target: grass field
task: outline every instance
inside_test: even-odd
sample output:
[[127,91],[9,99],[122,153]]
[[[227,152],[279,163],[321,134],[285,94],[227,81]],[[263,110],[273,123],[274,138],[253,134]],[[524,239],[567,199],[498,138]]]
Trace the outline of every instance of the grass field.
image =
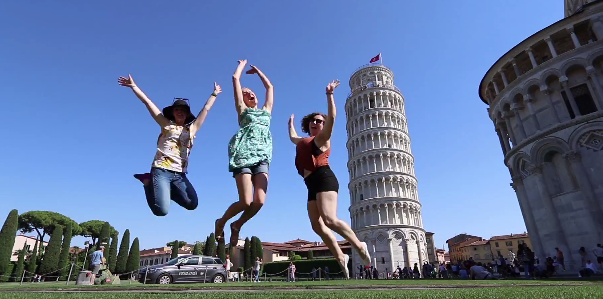
[[519,298],[542,299],[564,299],[603,298],[603,288],[599,286],[539,286],[537,287],[512,287],[490,288],[473,288],[426,290],[390,290],[386,291],[368,290],[302,291],[298,290],[288,291],[226,292],[178,293],[171,292],[157,293],[162,290],[155,290],[155,293],[129,292],[112,293],[108,292],[96,292],[92,294],[72,293],[26,292],[0,292],[0,299],[56,299],[60,298],[71,299],[88,297],[98,299],[140,299],[144,298],[155,299],[166,298],[170,299],[193,298],[219,299],[224,298],[265,299],[292,299],[296,298],[303,299],[323,299],[340,298],[353,299],[357,298],[374,299],[444,299],[460,299],[489,298],[500,299]]
[[570,279],[560,280],[470,280],[425,279],[409,280],[340,280],[318,281],[302,281],[293,283],[281,282],[264,282],[258,283],[240,282],[221,284],[204,283],[188,284],[176,284],[166,285],[148,284],[144,285],[137,282],[122,281],[121,285],[85,286],[76,286],[73,282],[68,285],[63,282],[25,283],[22,286],[17,283],[0,283],[0,291],[31,289],[71,289],[75,288],[88,289],[96,289],[111,288],[126,289],[130,288],[137,289],[237,289],[246,289],[250,288],[259,289],[282,288],[302,288],[306,289],[331,287],[334,288],[374,288],[427,287],[488,287],[521,286],[525,285],[536,286],[563,285],[561,286],[583,285],[587,285],[603,287],[603,281],[599,280],[572,280]]

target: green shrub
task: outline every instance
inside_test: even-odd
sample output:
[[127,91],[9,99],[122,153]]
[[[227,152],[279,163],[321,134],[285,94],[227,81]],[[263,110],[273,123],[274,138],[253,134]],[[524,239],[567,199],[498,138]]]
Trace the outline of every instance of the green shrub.
[[[0,282],[8,282],[10,277],[13,272],[15,266],[15,262],[11,262],[7,264],[6,269],[7,270],[5,274],[2,276],[0,276]],[[20,282],[20,277],[19,280]]]

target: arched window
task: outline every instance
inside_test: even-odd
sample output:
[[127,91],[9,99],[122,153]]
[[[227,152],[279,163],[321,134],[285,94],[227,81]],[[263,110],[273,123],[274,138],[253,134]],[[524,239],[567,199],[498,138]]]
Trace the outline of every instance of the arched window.
[[519,167],[519,171],[522,176],[525,177],[529,175],[529,172],[527,170],[528,162],[523,159],[521,159],[518,165]]

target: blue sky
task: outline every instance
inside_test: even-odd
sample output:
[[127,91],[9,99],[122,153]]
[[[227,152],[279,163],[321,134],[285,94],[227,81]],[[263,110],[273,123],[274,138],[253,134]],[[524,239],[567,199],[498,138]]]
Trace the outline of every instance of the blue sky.
[[[477,93],[478,84],[487,70],[499,57],[522,40],[563,17],[563,1],[537,0],[443,1],[381,1],[370,4],[365,1],[262,1],[219,1],[3,1],[0,5],[0,70],[4,159],[0,173],[0,218],[12,210],[54,210],[81,222],[93,219],[107,220],[122,233],[128,227],[144,248],[158,247],[173,239],[189,241],[204,240],[213,229],[213,223],[237,197],[235,182],[228,170],[227,143],[238,128],[230,79],[239,59],[246,59],[264,71],[276,87],[272,124],[274,151],[268,195],[264,208],[243,229],[241,236],[258,236],[262,241],[280,242],[298,238],[318,241],[306,216],[306,189],[294,166],[294,149],[287,136],[287,119],[294,112],[297,122],[307,113],[327,110],[324,89],[332,78],[343,81],[335,95],[339,113],[334,135],[331,163],[341,184],[338,215],[349,222],[349,202],[344,102],[349,90],[347,82],[353,71],[381,51],[385,64],[395,72],[395,84],[404,92],[425,229],[435,233],[436,246],[441,247],[448,238],[464,232],[488,238],[493,235],[524,232],[525,227],[493,126]],[[170,105],[173,97],[189,97],[195,114],[202,108],[216,80],[224,89],[202,128],[191,155],[189,176],[199,195],[200,205],[196,211],[187,211],[173,203],[167,217],[155,217],[148,208],[141,185],[131,174],[149,170],[159,129],[142,104],[129,89],[117,85],[117,77],[129,74],[159,107]],[[243,85],[253,88],[263,101],[264,90],[257,75],[243,77]],[[83,238],[75,238],[72,245],[81,245]]]

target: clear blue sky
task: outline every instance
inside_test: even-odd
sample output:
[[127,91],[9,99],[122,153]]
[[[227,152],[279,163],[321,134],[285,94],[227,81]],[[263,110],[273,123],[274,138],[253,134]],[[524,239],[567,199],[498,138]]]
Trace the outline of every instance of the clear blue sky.
[[[298,123],[303,115],[317,110],[326,112],[325,85],[334,78],[344,82],[335,93],[339,112],[333,139],[332,165],[340,181],[339,216],[349,222],[349,202],[344,102],[349,90],[347,82],[353,71],[381,51],[385,64],[395,72],[395,83],[405,95],[425,230],[434,232],[438,248],[453,235],[464,232],[488,238],[493,235],[524,232],[525,227],[494,129],[477,94],[478,83],[491,65],[504,53],[530,35],[563,17],[563,0],[421,1],[265,1],[212,1],[1,1],[0,6],[0,88],[4,157],[0,173],[0,218],[16,207],[21,213],[31,210],[51,210],[65,214],[78,222],[94,219],[107,220],[122,233],[128,227],[133,237],[140,237],[141,248],[157,247],[175,239],[191,242],[204,239],[213,230],[213,223],[237,197],[236,187],[227,166],[227,142],[238,129],[230,79],[239,59],[247,59],[265,72],[276,86],[272,125],[274,152],[268,196],[263,210],[243,228],[241,236],[257,235],[263,241],[280,242],[298,238],[317,241],[306,215],[306,188],[294,167],[294,147],[287,138],[287,119],[294,112]],[[173,203],[168,216],[161,218],[152,215],[145,201],[142,186],[131,174],[149,170],[159,130],[141,102],[128,89],[117,85],[117,76],[130,74],[160,108],[170,104],[173,97],[188,97],[196,114],[203,106],[216,80],[224,88],[201,131],[191,155],[189,176],[199,194],[200,204],[196,211],[187,211]],[[257,75],[243,77],[243,85],[254,89],[263,103],[263,88]],[[72,245],[83,245],[83,238],[75,238]]]

